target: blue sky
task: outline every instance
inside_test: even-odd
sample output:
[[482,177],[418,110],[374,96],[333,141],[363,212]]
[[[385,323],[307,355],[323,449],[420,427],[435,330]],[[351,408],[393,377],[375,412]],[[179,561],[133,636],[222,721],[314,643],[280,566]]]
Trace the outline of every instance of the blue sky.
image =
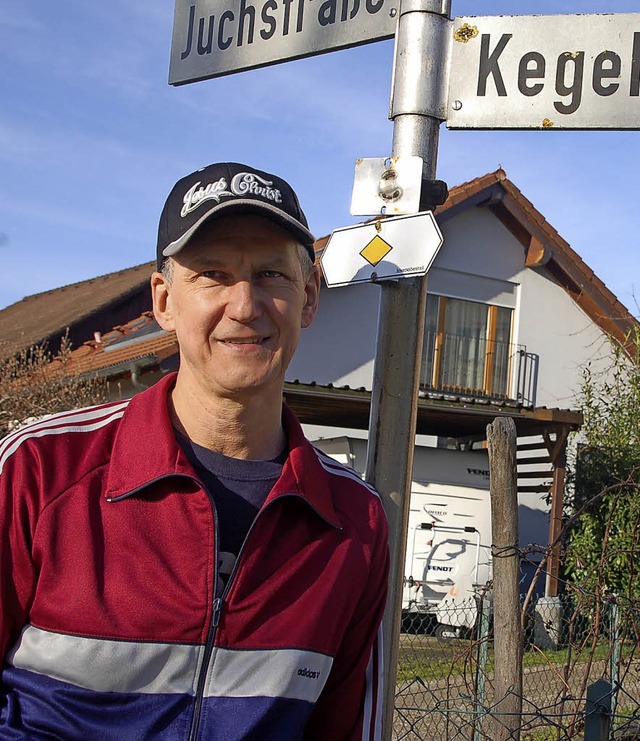
[[[109,0],[108,4],[76,0],[4,0],[0,6],[0,216],[0,308],[24,296],[145,262],[154,258],[157,222],[166,195],[177,178],[209,162],[225,160],[243,161],[284,176],[295,185],[316,235],[356,222],[349,214],[354,164],[357,157],[382,157],[390,154],[393,128],[388,118],[393,42],[389,41],[175,88],[167,84],[174,0]],[[637,226],[640,162],[640,132],[448,131],[441,127],[438,176],[452,186],[501,167],[606,284],[635,315],[640,314],[640,234]],[[453,15],[640,12],[640,0],[453,0]]]

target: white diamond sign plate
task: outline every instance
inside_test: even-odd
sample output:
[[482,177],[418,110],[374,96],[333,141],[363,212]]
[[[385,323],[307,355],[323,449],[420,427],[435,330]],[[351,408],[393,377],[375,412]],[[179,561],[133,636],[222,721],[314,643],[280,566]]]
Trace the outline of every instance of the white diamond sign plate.
[[327,285],[333,287],[356,283],[412,277],[427,274],[443,242],[443,238],[432,211],[415,214],[381,219],[363,224],[333,230],[321,258],[321,265]]

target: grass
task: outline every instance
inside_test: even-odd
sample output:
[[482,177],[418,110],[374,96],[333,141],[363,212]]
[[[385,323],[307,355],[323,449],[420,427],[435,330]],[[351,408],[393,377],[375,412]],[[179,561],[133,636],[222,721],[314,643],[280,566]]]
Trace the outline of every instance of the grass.
[[417,677],[430,681],[432,680],[443,679],[453,675],[461,676],[463,673],[463,667],[458,667],[450,661],[443,659],[432,661],[426,661],[424,656],[401,654],[399,658],[397,681],[402,683],[411,681]]
[[[426,681],[436,680],[454,676],[461,676],[477,664],[477,650],[470,640],[457,639],[448,644],[441,644],[433,636],[402,636],[398,664],[398,682],[407,682],[419,677]],[[566,648],[554,651],[550,650],[543,650],[533,647],[523,653],[523,669],[549,665],[564,666],[569,660],[573,663],[586,663],[590,660],[599,661],[608,659],[610,655],[610,643],[600,641],[595,647],[589,646],[581,649],[575,646],[570,650]],[[490,644],[487,653],[487,672],[492,674],[494,667],[493,649]],[[621,651],[622,657],[633,657],[636,647],[631,644],[624,644]]]

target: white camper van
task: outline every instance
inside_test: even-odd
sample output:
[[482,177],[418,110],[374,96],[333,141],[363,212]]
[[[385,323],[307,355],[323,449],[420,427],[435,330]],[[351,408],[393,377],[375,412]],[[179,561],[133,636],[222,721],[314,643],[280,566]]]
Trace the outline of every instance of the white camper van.
[[[465,628],[473,628],[477,615],[477,595],[492,578],[491,547],[491,511],[489,489],[489,465],[486,451],[459,451],[418,446],[415,450],[406,555],[403,597],[403,611],[405,615],[431,615],[437,620],[439,633],[444,637],[452,637]],[[315,440],[314,445],[335,459],[363,474],[365,467],[367,440],[348,437]]]

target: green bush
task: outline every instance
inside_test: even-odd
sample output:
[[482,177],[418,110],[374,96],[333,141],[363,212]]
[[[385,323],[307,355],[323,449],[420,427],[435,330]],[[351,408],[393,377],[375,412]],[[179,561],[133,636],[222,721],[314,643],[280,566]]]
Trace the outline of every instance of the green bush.
[[585,417],[581,443],[578,448],[574,470],[569,479],[573,489],[570,500],[571,518],[566,551],[566,572],[570,580],[586,592],[599,595],[614,594],[635,601],[640,597],[640,582],[638,575],[640,548],[640,361],[638,355],[640,332],[637,328],[624,346],[614,343],[614,363],[608,374],[596,376],[589,367],[585,370],[582,387],[582,409]]

